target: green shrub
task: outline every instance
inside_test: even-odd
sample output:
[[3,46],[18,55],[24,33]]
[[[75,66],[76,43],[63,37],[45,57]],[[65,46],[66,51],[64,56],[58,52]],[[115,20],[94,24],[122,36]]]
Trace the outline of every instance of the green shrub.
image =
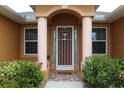
[[121,71],[122,69],[124,72],[124,58],[118,58],[118,61],[121,67]]
[[24,61],[11,61],[13,62],[8,62],[0,64],[0,87],[18,87],[22,88],[31,87],[38,87],[40,83],[42,80],[42,74],[40,69],[40,65],[38,65],[34,62]]
[[18,70],[19,68],[20,67],[18,62],[14,61],[12,62],[6,63],[8,62],[2,63],[0,65],[0,80],[9,79],[14,78],[12,77],[16,76],[17,72],[17,68]]
[[121,69],[121,65],[119,63],[120,59],[113,59],[109,57],[105,56],[92,56],[94,57],[90,57],[86,58],[85,63],[83,70],[84,76],[84,81],[86,85],[86,86],[91,87],[123,87],[122,84],[123,83],[124,83],[123,79],[120,77]]
[[121,67],[121,71],[122,70],[120,74],[120,79],[122,83],[121,84],[123,88],[124,86],[124,58],[119,58],[119,63]]
[[15,80],[20,81],[18,82],[20,87],[38,87],[39,84],[42,79],[41,70],[40,71],[40,66],[37,65],[36,67],[35,63],[31,62],[33,63],[29,62],[31,63],[24,62],[21,62],[20,64],[20,68],[18,69],[18,73],[19,72],[15,78]]
[[19,88],[19,86],[17,82],[18,81],[12,80],[7,80],[9,79],[5,80],[0,84],[0,88]]

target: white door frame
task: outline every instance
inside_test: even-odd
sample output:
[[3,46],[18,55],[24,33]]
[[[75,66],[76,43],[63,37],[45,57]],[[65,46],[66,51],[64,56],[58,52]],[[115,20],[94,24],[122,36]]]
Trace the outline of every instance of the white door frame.
[[[74,26],[56,26],[56,70],[74,70]],[[62,65],[64,66],[60,65],[62,66],[58,65],[58,28],[60,28],[61,27],[63,28],[70,27],[72,28],[72,65]]]

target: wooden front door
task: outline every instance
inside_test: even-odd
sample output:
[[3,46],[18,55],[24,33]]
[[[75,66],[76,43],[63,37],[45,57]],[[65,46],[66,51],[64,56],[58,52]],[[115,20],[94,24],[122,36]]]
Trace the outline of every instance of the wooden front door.
[[74,70],[74,27],[72,26],[57,26],[56,39],[56,69],[59,70]]

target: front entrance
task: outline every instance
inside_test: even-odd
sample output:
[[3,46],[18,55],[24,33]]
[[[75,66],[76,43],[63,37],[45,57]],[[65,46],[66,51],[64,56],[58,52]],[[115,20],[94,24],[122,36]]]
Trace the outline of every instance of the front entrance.
[[74,27],[72,26],[57,26],[56,29],[56,70],[74,70]]

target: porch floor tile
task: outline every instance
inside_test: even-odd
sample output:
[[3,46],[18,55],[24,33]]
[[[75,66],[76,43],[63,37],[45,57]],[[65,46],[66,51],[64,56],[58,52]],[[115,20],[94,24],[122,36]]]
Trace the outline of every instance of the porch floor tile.
[[77,72],[72,72],[68,73],[64,72],[65,73],[57,72],[53,72],[50,74],[50,77],[49,81],[80,81],[80,74]]

